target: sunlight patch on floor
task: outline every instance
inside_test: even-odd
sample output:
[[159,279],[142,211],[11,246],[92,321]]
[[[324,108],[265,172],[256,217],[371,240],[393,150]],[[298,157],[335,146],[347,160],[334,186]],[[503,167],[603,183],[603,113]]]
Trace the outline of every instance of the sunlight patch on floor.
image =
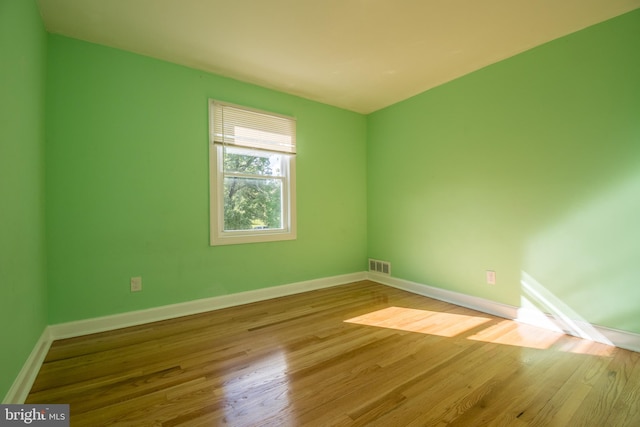
[[[496,320],[491,318],[392,306],[349,319],[344,321],[347,323],[413,332],[450,338],[458,336],[477,328],[482,329],[467,337],[468,340],[542,350],[553,348],[558,351],[599,356],[610,356],[615,348],[611,346],[575,337],[569,337],[556,325],[552,323],[538,326],[506,319],[495,323]],[[548,320],[546,316],[540,316],[539,320]],[[485,325],[490,321],[492,325]]]
[[507,345],[539,349],[547,349],[554,345],[557,340],[561,338],[564,334],[560,332],[555,332],[541,329],[537,327],[519,323],[509,320],[504,320],[472,336],[467,339],[490,343]]
[[421,333],[446,337],[453,337],[479,326],[491,320],[490,318],[432,311],[400,307],[390,307],[379,310],[344,321],[349,323],[395,329],[404,331]]

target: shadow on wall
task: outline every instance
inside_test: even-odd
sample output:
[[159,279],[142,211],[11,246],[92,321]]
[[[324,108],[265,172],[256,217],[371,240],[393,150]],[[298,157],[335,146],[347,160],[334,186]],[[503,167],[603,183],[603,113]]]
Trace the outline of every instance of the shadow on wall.
[[529,316],[536,311],[553,315],[555,325],[546,325],[579,336],[602,342],[607,342],[590,324],[609,326],[640,334],[640,238],[640,166],[638,172],[604,193],[573,210],[532,239],[526,248],[521,277],[523,316]]

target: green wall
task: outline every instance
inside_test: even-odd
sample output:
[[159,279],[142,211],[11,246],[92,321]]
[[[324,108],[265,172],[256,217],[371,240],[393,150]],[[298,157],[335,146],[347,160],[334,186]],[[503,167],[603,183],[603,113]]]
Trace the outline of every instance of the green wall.
[[[364,270],[366,256],[391,261],[393,276],[517,306],[526,298],[547,312],[552,304],[597,324],[640,333],[640,265],[637,260],[640,247],[640,111],[640,10],[557,40],[471,74],[366,117],[318,103],[157,60],[59,36],[45,35],[35,2],[0,0],[0,169],[3,178],[0,187],[0,323],[0,396],[5,394],[46,325]],[[207,101],[210,97],[297,117],[299,151],[297,163],[298,235],[297,241],[214,247],[208,245],[208,188]],[[129,277],[142,275],[144,292],[129,293]],[[484,270],[497,270],[498,283],[494,286],[484,284]]]
[[[126,52],[50,34],[47,91],[47,148],[46,152],[49,301],[49,323],[59,323],[308,280],[361,271],[366,267],[366,118],[361,115],[270,90]],[[208,120],[208,97],[297,117],[298,144],[297,173],[298,237],[296,241],[209,247]],[[131,294],[129,290],[129,278],[140,275],[143,280],[143,292]]]
[[[519,305],[523,296],[545,311],[552,311],[549,301],[593,323],[640,333],[640,220],[640,9],[530,50],[368,116],[368,256],[392,262],[393,276],[508,304]],[[496,270],[498,281],[495,287],[485,284],[485,270]],[[522,286],[523,277],[526,285],[544,294],[547,301],[537,300]]]
[[46,325],[46,299],[44,205],[44,106],[46,59],[46,36],[35,2],[8,0],[0,0],[0,293],[0,398],[4,397],[44,329]]

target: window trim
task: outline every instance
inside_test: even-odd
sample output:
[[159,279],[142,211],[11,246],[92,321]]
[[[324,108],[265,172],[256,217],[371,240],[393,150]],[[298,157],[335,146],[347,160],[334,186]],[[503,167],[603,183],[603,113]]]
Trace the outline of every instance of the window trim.
[[[282,221],[283,229],[259,229],[228,231],[224,231],[224,181],[223,160],[224,144],[214,141],[213,118],[213,110],[216,103],[233,106],[242,109],[246,107],[210,100],[209,105],[210,128],[209,149],[210,203],[210,246],[295,240],[297,237],[296,204],[296,157],[295,153],[279,152],[283,158]],[[270,151],[244,147],[237,148],[261,152],[268,152]],[[257,112],[268,115],[272,113],[246,108],[247,111]],[[272,116],[283,117],[276,114]]]

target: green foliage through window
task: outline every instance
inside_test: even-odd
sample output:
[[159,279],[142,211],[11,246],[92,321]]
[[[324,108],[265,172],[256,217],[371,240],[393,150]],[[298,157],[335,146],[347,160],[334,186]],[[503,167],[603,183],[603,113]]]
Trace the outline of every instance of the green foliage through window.
[[224,231],[260,229],[282,229],[282,199],[281,156],[277,154],[259,153],[235,149],[237,150],[225,150],[224,157]]

